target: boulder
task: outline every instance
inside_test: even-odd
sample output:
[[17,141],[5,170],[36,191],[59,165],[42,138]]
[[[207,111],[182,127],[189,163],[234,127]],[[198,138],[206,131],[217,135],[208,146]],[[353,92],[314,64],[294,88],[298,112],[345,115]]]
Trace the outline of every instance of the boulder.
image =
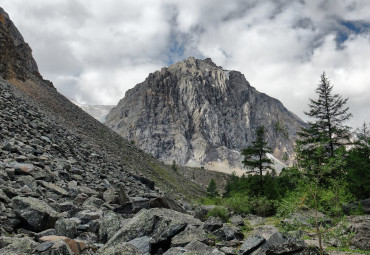
[[247,221],[248,220],[250,225],[253,226],[263,225],[265,223],[265,219],[266,218],[255,215],[250,214],[246,216]]
[[56,221],[55,228],[56,235],[63,236],[65,236],[72,239],[76,237],[77,233],[77,225],[81,222],[79,219],[75,218],[68,219],[62,218],[60,218]]
[[60,240],[64,241],[68,246],[71,251],[74,252],[71,254],[81,254],[81,252],[87,248],[87,244],[84,242],[80,240],[71,239],[64,236],[59,236],[54,235],[50,236],[44,236],[40,238],[40,241],[47,242],[55,242],[55,243]]
[[197,207],[194,213],[194,217],[203,221],[207,220],[207,215],[209,211],[213,210],[216,206],[212,205],[201,205]]
[[134,239],[128,242],[137,248],[142,254],[149,254],[150,250],[150,238],[147,236],[142,236],[144,237],[139,237]]
[[223,224],[220,218],[211,216],[204,222],[203,228],[207,231],[210,232],[212,232],[222,227],[223,225]]
[[201,222],[189,215],[181,213],[168,209],[153,208],[148,210],[142,210],[132,218],[126,221],[122,228],[111,238],[108,241],[105,245],[105,247],[113,246],[121,242],[127,242],[139,237],[148,236],[150,237],[150,252],[154,253],[161,249],[165,251],[170,248],[171,240],[174,236],[185,229],[187,225],[201,225]]
[[207,233],[201,228],[196,227],[192,226],[188,226],[185,230],[173,237],[171,241],[171,246],[175,247],[179,246],[183,247],[191,242],[196,240],[204,243],[207,241],[208,237]]
[[243,219],[240,215],[232,215],[229,220],[234,226],[244,226],[245,224],[244,220]]
[[243,240],[244,238],[244,236],[242,232],[237,228],[233,226],[225,226],[221,228],[213,232],[212,231],[212,235],[217,236],[215,237],[219,240],[228,241],[236,239],[237,240]]
[[370,214],[370,198],[368,198],[361,201],[362,208],[365,214]]
[[29,197],[23,197],[17,196],[12,199],[13,208],[18,217],[26,224],[25,227],[33,231],[39,232],[46,229],[54,227],[58,217],[58,213],[45,202],[41,200],[35,198]]
[[240,255],[246,255],[251,253],[263,244],[266,240],[266,239],[260,236],[251,236],[245,240],[240,249],[239,252]]
[[0,254],[12,254],[10,253],[19,254],[30,254],[37,245],[37,243],[30,238],[28,237],[9,237],[1,236],[0,239]]
[[305,242],[302,240],[285,236],[279,232],[272,235],[256,252],[256,254],[292,254],[301,252],[306,249],[307,246]]
[[53,244],[50,248],[45,250],[45,251],[37,253],[40,255],[75,255],[75,254],[71,249],[70,247],[64,240],[60,239],[52,242],[50,241],[46,241],[45,244],[46,245],[48,246],[51,242]]
[[197,241],[192,241],[192,242],[185,246],[184,248],[188,251],[195,252],[195,254],[202,254],[206,255],[207,254],[211,254],[213,250],[212,248],[201,242]]
[[352,245],[353,245],[358,248],[364,250],[370,250],[370,215],[355,215],[347,217],[348,221],[348,227],[350,231],[354,233],[354,235],[352,239],[351,240]]
[[105,246],[98,250],[97,254],[100,255],[142,255],[142,253],[133,245],[126,242],[122,242],[111,246]]
[[185,211],[176,201],[168,197],[158,197],[150,200],[150,208],[166,208],[174,210],[180,212],[184,213]]

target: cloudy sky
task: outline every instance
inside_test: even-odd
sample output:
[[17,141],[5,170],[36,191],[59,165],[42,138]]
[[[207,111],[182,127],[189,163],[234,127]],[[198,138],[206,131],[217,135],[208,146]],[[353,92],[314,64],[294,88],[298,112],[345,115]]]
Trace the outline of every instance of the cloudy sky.
[[228,69],[241,71],[250,83],[259,90],[282,101],[287,108],[306,120],[303,111],[307,110],[308,98],[315,98],[314,91],[324,70],[334,86],[334,92],[349,98],[348,104],[354,116],[349,125],[358,126],[365,121],[370,123],[370,1],[366,0],[273,0],[269,1],[247,0],[181,0],[129,0],[52,0],[3,0],[1,6],[9,15],[33,50],[34,56],[44,77],[52,81],[60,92],[82,103],[95,104],[116,104],[126,90],[145,79],[149,73],[190,56],[201,58],[211,57],[216,64]]

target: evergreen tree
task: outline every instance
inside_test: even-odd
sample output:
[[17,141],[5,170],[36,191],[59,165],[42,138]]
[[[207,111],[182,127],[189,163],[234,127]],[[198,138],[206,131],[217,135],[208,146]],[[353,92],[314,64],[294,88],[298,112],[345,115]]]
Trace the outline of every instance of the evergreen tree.
[[209,186],[207,188],[207,196],[212,198],[213,197],[218,197],[219,195],[217,190],[217,186],[215,180],[213,179],[211,179]]
[[355,132],[356,141],[355,142],[355,147],[350,150],[348,154],[346,165],[348,174],[347,175],[350,184],[350,189],[353,194],[357,197],[363,199],[370,197],[370,131],[368,125],[364,123],[362,127]]
[[302,157],[313,155],[318,147],[323,147],[325,154],[320,153],[321,158],[317,158],[314,160],[318,163],[333,156],[335,149],[349,141],[350,134],[349,127],[344,125],[344,122],[348,120],[352,115],[348,111],[349,108],[345,106],[348,99],[344,99],[338,94],[333,95],[332,91],[333,87],[327,78],[325,72],[322,73],[320,82],[315,91],[318,95],[318,99],[316,100],[310,99],[309,106],[310,110],[304,113],[308,116],[315,119],[315,121],[309,123],[309,128],[303,128],[299,134],[300,138],[298,144]]
[[257,128],[256,136],[256,140],[252,142],[252,145],[242,150],[242,155],[244,156],[244,160],[242,162],[244,165],[244,167],[251,167],[253,170],[257,168],[259,171],[259,173],[262,181],[262,171],[266,169],[272,169],[272,167],[270,166],[273,162],[268,158],[267,159],[266,153],[272,153],[272,149],[268,147],[264,137],[265,132],[264,127],[265,126],[261,126]]

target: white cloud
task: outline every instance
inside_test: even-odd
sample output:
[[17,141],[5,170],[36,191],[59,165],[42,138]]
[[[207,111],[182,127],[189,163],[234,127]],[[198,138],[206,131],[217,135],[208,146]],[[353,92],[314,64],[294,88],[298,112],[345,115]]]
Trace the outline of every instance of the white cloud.
[[[149,73],[168,65],[170,61],[179,60],[190,56],[201,57],[211,57],[216,64],[228,69],[240,70],[250,83],[260,91],[277,98],[290,110],[305,119],[302,111],[307,110],[308,97],[315,98],[314,90],[324,69],[334,86],[334,92],[349,98],[348,104],[354,117],[350,124],[357,126],[364,121],[369,122],[370,102],[368,75],[370,68],[370,40],[369,36],[370,24],[370,5],[368,0],[267,1],[245,0],[228,1],[218,0],[197,1],[155,0],[126,1],[112,0],[107,1],[47,0],[22,1],[18,0],[4,0],[2,6],[8,13],[32,48],[41,73],[53,82],[61,92],[84,103],[99,104],[116,104],[126,90],[143,81]],[[345,21],[356,22],[366,29],[357,32],[345,25]]]

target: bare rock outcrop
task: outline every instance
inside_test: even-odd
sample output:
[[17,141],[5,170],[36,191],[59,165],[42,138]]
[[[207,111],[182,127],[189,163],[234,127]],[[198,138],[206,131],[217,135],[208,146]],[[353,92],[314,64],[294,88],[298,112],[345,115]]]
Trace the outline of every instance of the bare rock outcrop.
[[292,160],[294,143],[296,133],[305,123],[285,108],[281,102],[254,89],[240,72],[225,70],[213,63],[211,59],[199,60],[192,57],[151,74],[144,81],[125,93],[125,97],[110,112],[107,117],[106,124],[111,128],[124,137],[135,142],[140,148],[165,162],[170,163],[174,160],[181,165],[196,166],[204,166],[209,169],[220,170],[230,169],[230,171],[242,168],[240,151],[248,146],[255,138],[255,132],[258,126],[265,125],[266,133],[266,138],[273,151],[273,155],[286,163]]

